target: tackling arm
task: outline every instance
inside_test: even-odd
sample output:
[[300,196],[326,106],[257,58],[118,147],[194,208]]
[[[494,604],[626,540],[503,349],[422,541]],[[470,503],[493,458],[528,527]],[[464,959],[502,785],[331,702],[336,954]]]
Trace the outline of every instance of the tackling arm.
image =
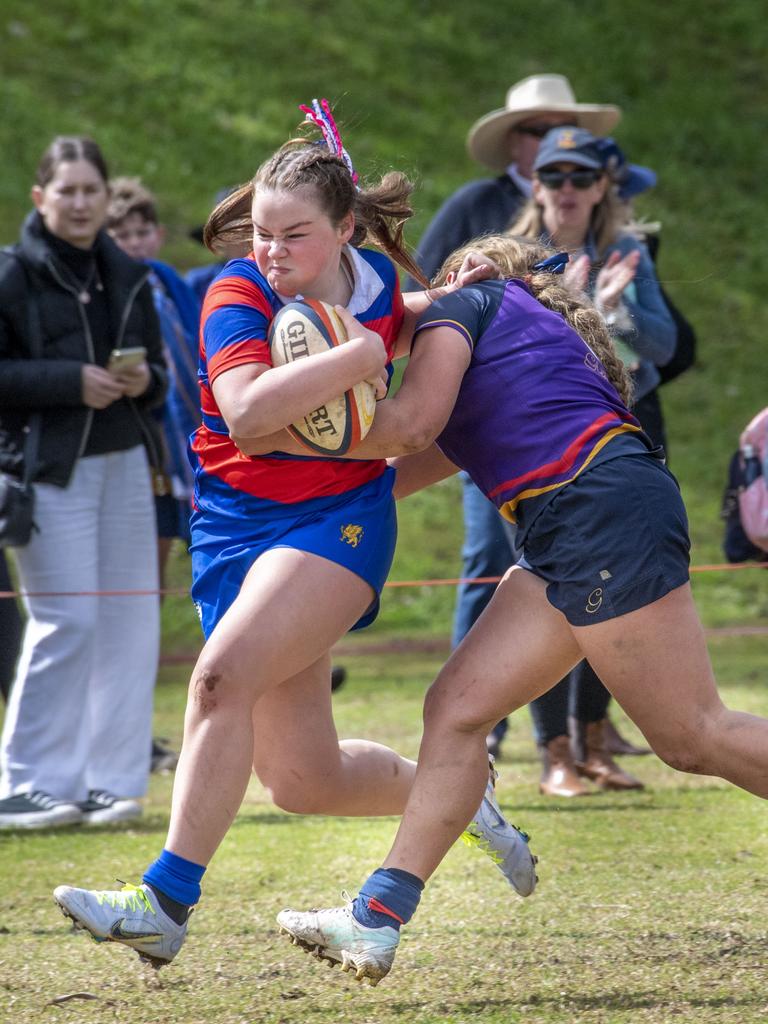
[[404,321],[396,342],[393,358],[399,358],[409,353],[414,330],[418,317],[435,301],[451,292],[476,282],[488,279],[496,279],[502,276],[501,268],[491,259],[479,251],[470,250],[465,257],[457,273],[452,272],[447,275],[445,284],[422,291],[403,293],[403,300],[405,311]]
[[395,396],[378,404],[374,421],[368,434],[346,457],[354,459],[384,458],[417,453],[429,448],[445,426],[453,409],[463,376],[470,362],[471,352],[466,340],[460,333],[449,327],[438,326],[421,331],[417,344],[412,351],[400,388]]
[[[471,353],[465,338],[452,328],[439,326],[420,332],[418,345],[413,349],[400,389],[394,397],[378,403],[373,423],[366,437],[353,449],[342,456],[329,456],[355,460],[384,458],[417,453],[429,448],[447,422],[454,405],[463,376],[469,364]],[[232,432],[234,441],[245,454],[256,455],[278,450],[292,454],[307,455],[307,449],[294,440],[284,429],[266,436],[239,436]],[[445,471],[421,485],[426,485],[455,471],[444,466]]]
[[373,332],[368,331],[346,343],[308,359],[298,360],[285,366],[269,367],[262,363],[249,363],[234,367],[220,374],[212,384],[214,396],[233,438],[252,439],[283,432],[283,428],[367,378],[377,378],[386,362],[386,352],[380,337]]

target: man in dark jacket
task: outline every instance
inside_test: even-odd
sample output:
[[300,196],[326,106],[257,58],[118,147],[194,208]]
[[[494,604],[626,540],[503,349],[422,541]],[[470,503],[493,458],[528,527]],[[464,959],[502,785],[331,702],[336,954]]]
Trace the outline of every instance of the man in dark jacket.
[[619,122],[621,111],[614,105],[578,103],[568,80],[560,74],[531,75],[508,89],[505,107],[491,112],[478,120],[468,132],[467,150],[475,160],[497,173],[497,177],[471,181],[460,188],[442,205],[424,233],[417,250],[417,262],[427,277],[431,279],[449,254],[480,234],[505,231],[531,193],[532,167],[541,138],[553,127],[577,124],[588,129],[595,135],[605,135]]
[[[522,79],[508,90],[505,106],[482,117],[471,127],[466,141],[470,156],[496,173],[498,177],[475,180],[464,185],[445,201],[427,228],[417,249],[417,262],[427,277],[432,278],[449,254],[478,235],[506,231],[531,193],[532,166],[542,137],[554,126],[578,124],[598,135],[607,134],[619,121],[621,110],[614,105],[578,103],[568,79],[558,74],[541,74]],[[507,532],[495,508],[466,476],[462,473],[465,532],[462,578],[499,577],[517,559],[512,530]],[[452,639],[456,646],[476,620],[496,588],[492,584],[468,584],[459,586]]]

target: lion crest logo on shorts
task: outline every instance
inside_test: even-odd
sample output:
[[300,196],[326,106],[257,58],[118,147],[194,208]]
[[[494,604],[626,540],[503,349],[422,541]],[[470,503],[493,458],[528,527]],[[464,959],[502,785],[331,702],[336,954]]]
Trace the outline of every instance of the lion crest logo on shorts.
[[595,614],[600,608],[603,602],[603,588],[598,587],[591,592],[588,596],[585,610],[587,614]]
[[351,546],[356,548],[359,544],[363,535],[363,526],[352,524],[341,526],[341,541],[347,543]]

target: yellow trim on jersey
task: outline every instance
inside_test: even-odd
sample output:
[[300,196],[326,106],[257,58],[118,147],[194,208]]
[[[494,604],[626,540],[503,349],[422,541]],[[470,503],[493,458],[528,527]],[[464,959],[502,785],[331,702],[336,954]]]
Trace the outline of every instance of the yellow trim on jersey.
[[520,502],[525,499],[536,497],[553,490],[564,486],[576,479],[589,465],[598,452],[614,437],[625,432],[640,432],[641,428],[630,424],[623,424],[606,433],[595,445],[587,458],[573,476],[567,479],[538,488],[532,488],[522,491],[509,501],[504,503],[499,510],[502,516],[510,522],[516,524],[515,512]]
[[454,329],[464,337],[468,341],[471,350],[474,350],[474,339],[465,326],[461,322],[448,318],[443,318],[425,323],[419,325],[414,334],[414,338],[425,329],[435,329],[441,327],[446,327]]

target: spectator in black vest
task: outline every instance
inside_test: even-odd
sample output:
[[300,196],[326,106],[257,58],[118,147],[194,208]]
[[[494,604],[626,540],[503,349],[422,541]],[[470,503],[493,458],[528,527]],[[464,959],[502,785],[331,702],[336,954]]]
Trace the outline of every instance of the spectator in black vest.
[[[159,645],[158,578],[150,460],[158,466],[157,436],[148,409],[164,399],[167,379],[159,328],[145,267],[122,254],[103,230],[108,194],[108,171],[98,146],[91,139],[78,136],[56,138],[41,159],[32,193],[35,209],[25,220],[19,242],[0,256],[0,435],[19,451],[31,412],[42,416],[34,474],[36,532],[27,546],[13,550],[28,620],[4,724],[1,748],[0,828],[43,828],[72,823],[96,824],[138,817],[148,780],[153,692]],[[145,348],[131,368],[108,369],[112,349]],[[146,591],[144,596],[114,595],[114,591]]]

